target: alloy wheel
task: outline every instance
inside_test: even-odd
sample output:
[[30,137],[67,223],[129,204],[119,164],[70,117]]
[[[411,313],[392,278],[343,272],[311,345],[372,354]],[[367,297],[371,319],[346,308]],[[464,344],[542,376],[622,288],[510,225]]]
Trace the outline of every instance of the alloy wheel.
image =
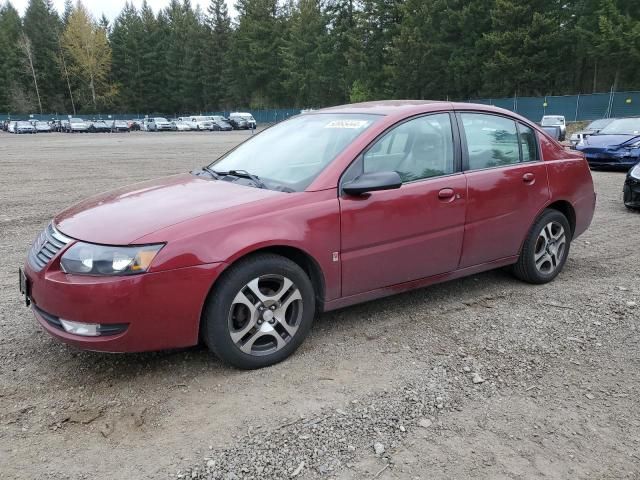
[[303,304],[301,292],[295,284],[288,278],[281,275],[270,274],[263,275],[248,282],[236,295],[232,302],[228,317],[228,328],[231,339],[234,343],[243,353],[256,356],[261,356],[273,354],[289,343],[295,335],[302,320]]
[[546,275],[552,274],[561,264],[565,254],[567,241],[564,227],[559,223],[554,221],[547,224],[541,231],[536,242],[534,253],[534,257],[535,265],[538,271]]

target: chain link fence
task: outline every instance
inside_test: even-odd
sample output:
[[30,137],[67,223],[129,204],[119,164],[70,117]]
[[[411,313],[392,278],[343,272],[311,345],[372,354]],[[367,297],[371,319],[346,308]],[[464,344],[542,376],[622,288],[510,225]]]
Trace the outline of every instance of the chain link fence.
[[532,121],[539,122],[544,115],[563,115],[568,122],[593,120],[601,118],[615,118],[635,116],[640,116],[640,92],[617,92],[573,95],[567,96],[523,97],[479,99],[468,100],[470,102],[492,105],[513,111],[527,118]]

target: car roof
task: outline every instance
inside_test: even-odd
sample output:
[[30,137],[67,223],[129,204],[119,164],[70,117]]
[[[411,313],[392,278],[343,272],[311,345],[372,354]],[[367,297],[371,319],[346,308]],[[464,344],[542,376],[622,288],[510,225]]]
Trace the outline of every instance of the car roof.
[[387,116],[391,116],[400,118],[425,113],[447,110],[463,111],[468,110],[507,115],[529,123],[530,122],[514,112],[501,108],[490,105],[464,102],[435,101],[429,100],[386,100],[384,101],[377,101],[343,105],[325,108],[304,113],[301,115],[311,115],[327,113],[368,114]]

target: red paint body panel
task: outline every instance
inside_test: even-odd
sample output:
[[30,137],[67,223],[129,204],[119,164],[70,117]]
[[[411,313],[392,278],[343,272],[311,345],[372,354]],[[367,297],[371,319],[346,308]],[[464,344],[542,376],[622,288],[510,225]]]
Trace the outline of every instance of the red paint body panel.
[[[210,180],[186,174],[145,182],[86,200],[55,217],[54,223],[62,233],[77,240],[114,245],[165,243],[146,274],[126,277],[91,277],[64,274],[58,263],[64,249],[39,273],[26,266],[35,305],[47,313],[70,320],[91,323],[128,323],[127,331],[112,337],[81,337],[64,333],[36,314],[44,328],[59,339],[83,348],[108,351],[139,351],[188,346],[197,343],[201,313],[208,292],[229,265],[251,252],[272,247],[295,249],[311,258],[320,271],[324,287],[324,309],[328,310],[495,268],[515,262],[527,231],[539,213],[554,201],[568,201],[575,211],[576,236],[590,225],[595,205],[593,185],[586,161],[581,155],[564,149],[531,122],[496,107],[442,102],[429,103],[406,101],[354,105],[318,111],[368,113],[380,115],[380,119],[348,146],[302,193],[284,193]],[[404,184],[400,189],[378,192],[359,198],[339,196],[338,185],[344,170],[381,134],[399,122],[416,115],[457,110],[492,112],[513,117],[538,131],[543,162],[461,173]],[[447,189],[453,190],[454,196],[440,194]]]
[[139,243],[137,239],[155,231],[184,221],[215,212],[220,212],[236,206],[246,206],[252,203],[287,195],[273,191],[245,187],[229,183],[221,183],[212,188],[210,181],[188,174],[181,174],[136,184],[113,191],[97,195],[79,203],[55,217],[54,222],[61,231],[74,238],[93,243],[117,245]]
[[59,261],[55,260],[41,272],[35,272],[27,265],[25,271],[32,284],[31,296],[34,305],[49,314],[68,320],[87,323],[116,324],[130,324],[124,333],[113,336],[99,337],[80,337],[69,334],[49,325],[36,311],[36,318],[48,332],[66,342],[85,349],[113,352],[148,351],[191,346],[197,343],[200,317],[206,296],[224,266],[223,264],[214,264],[128,277],[95,277],[66,274],[59,269]]
[[[465,174],[468,180],[468,202],[463,251],[460,268],[465,268],[502,258],[517,255],[535,217],[544,206],[548,204],[550,198],[546,168],[544,162],[536,162],[469,172]],[[534,182],[526,182],[524,177],[529,174],[534,174]]]
[[[464,173],[402,185],[400,189],[373,193],[365,197],[349,197],[344,195],[341,199],[342,239],[341,252],[343,279],[342,296],[348,296],[376,289],[383,285],[398,284],[425,277],[452,271],[457,268],[462,248],[466,206],[466,179]],[[441,200],[438,195],[441,189],[451,189],[461,197]]]

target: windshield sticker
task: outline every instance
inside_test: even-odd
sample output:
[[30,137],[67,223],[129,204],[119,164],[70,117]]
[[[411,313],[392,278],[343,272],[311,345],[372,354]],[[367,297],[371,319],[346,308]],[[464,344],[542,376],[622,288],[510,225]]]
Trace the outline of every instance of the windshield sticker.
[[334,120],[326,125],[324,128],[337,129],[359,129],[367,127],[370,123],[370,121],[364,120]]

